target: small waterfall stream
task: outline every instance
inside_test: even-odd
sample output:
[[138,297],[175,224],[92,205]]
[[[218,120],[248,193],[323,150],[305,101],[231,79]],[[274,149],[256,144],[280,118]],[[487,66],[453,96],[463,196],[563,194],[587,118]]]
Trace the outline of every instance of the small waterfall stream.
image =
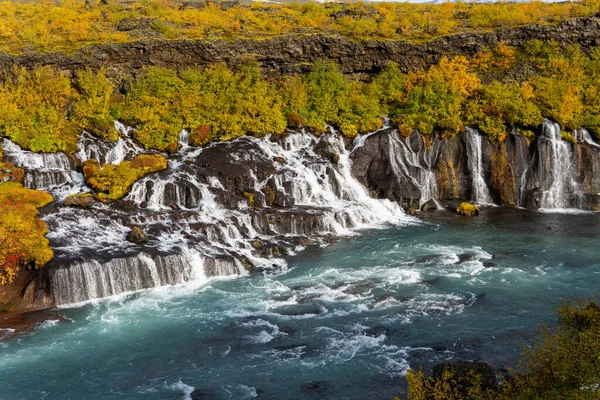
[[[401,180],[408,179],[420,192],[419,207],[423,206],[427,201],[433,200],[439,209],[443,207],[437,201],[437,196],[438,190],[436,177],[433,171],[433,165],[437,159],[437,155],[435,150],[436,144],[432,144],[430,150],[424,149],[424,145],[420,142],[420,148],[416,149],[411,148],[407,141],[400,138],[397,131],[390,135],[389,148],[390,163],[396,177]],[[421,141],[419,133],[415,133],[418,137]]]
[[468,154],[468,165],[472,180],[472,196],[471,200],[477,204],[484,205],[493,204],[493,202],[484,176],[483,157],[482,144],[483,138],[480,133],[473,129],[466,127],[465,130],[465,138]]
[[75,171],[73,162],[69,156],[63,153],[35,153],[21,149],[18,145],[8,139],[0,139],[0,144],[4,151],[5,160],[26,171],[23,184],[27,188],[42,190],[51,192],[56,199],[62,200],[69,194],[79,192],[83,183],[83,176]]
[[538,147],[539,155],[539,160],[543,167],[543,175],[541,179],[541,186],[542,192],[540,208],[545,209],[561,209],[573,207],[576,203],[577,185],[575,181],[575,172],[573,164],[573,157],[570,144],[561,138],[561,129],[558,124],[549,121],[545,121],[542,132],[542,136]]

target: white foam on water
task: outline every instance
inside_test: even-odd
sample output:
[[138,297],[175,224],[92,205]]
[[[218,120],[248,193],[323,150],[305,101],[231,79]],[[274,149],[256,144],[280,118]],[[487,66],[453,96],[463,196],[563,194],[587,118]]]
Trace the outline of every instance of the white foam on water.
[[167,387],[170,389],[177,392],[183,393],[183,395],[182,399],[187,400],[192,400],[191,394],[195,389],[195,387],[188,385],[181,381],[181,378],[179,381]]

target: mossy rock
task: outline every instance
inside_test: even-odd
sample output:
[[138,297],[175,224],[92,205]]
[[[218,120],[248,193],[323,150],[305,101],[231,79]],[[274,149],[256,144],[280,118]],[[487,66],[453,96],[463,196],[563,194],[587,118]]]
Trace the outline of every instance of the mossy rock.
[[[24,170],[15,166],[11,163],[4,163],[0,162],[0,182],[14,181],[15,182],[22,183],[24,178]],[[0,152],[0,156],[2,155]],[[1,161],[1,156],[0,159]]]
[[472,217],[473,216],[478,216],[480,211],[478,207],[470,203],[466,202],[462,202],[456,210],[457,213],[461,215]]
[[64,204],[65,206],[74,207],[90,208],[93,205],[94,201],[91,193],[85,193],[83,194],[74,194],[70,195],[65,199]]
[[250,192],[244,192],[243,194],[247,201],[249,206],[251,207],[254,206],[255,194]]
[[125,161],[117,165],[109,164],[100,168],[96,160],[89,160],[83,163],[83,168],[84,176],[86,181],[92,188],[98,192],[97,196],[100,201],[104,202],[121,199],[128,193],[132,185],[138,180],[151,173],[161,171],[166,169],[168,165],[168,161],[163,155],[157,154],[140,154],[131,161]]

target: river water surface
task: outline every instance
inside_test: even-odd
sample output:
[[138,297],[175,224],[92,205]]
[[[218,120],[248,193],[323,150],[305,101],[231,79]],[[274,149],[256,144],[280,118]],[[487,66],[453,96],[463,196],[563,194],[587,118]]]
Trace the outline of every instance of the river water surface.
[[600,279],[598,240],[600,233],[600,215],[589,213],[559,214],[495,208],[472,220],[435,212],[440,217],[426,221],[408,220],[399,226],[369,230],[321,248],[310,248],[287,259],[289,267],[284,272],[192,283],[181,286],[160,288],[62,310],[67,321],[46,321],[32,333],[0,344],[0,399],[185,399],[195,387],[200,398],[227,399],[263,398],[268,399],[390,399],[399,394],[406,368],[423,366],[426,372],[438,362],[456,359],[486,361],[499,371],[515,363],[520,347],[531,342],[542,324],[552,325],[555,320],[554,308],[564,299],[597,296]]

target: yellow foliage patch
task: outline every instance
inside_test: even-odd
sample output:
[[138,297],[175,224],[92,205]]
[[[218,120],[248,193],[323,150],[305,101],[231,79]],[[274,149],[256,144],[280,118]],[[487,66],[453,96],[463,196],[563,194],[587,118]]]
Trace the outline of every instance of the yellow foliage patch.
[[5,182],[0,184],[0,284],[3,285],[12,282],[22,264],[33,263],[36,268],[40,268],[52,259],[54,255],[49,245],[49,241],[43,236],[48,232],[46,224],[41,219],[37,218],[38,213],[37,209],[53,201],[52,196],[44,192],[24,188],[19,182]]
[[98,192],[98,199],[102,201],[115,200],[119,199],[125,196],[136,181],[151,173],[161,171],[167,168],[168,164],[167,160],[163,155],[155,154],[140,154],[131,161],[124,161],[118,165],[108,164],[101,168],[96,160],[89,160],[83,163],[85,180],[92,188]]

